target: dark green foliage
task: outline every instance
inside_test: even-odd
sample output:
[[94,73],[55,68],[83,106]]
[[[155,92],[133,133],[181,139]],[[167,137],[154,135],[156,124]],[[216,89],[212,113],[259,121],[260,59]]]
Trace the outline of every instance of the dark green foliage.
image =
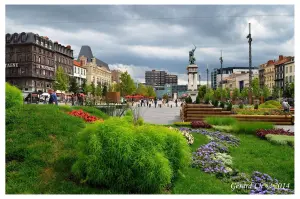
[[219,103],[219,101],[217,100],[213,100],[212,103],[214,107],[218,107]]
[[69,91],[75,93],[75,94],[79,92],[79,86],[77,82],[75,77],[70,77],[70,81],[69,85],[70,83],[69,87]]
[[192,103],[192,99],[191,96],[188,96],[185,100],[186,103],[188,104]]
[[241,134],[250,134],[255,135],[256,131],[256,130],[261,129],[271,129],[275,126],[271,123],[263,122],[237,122],[234,126],[233,124],[233,129],[232,127],[233,132]]
[[17,87],[13,86],[8,83],[6,83],[5,94],[5,107],[6,109],[11,108],[16,106],[20,106],[23,105],[23,98],[22,93]]
[[231,111],[232,109],[232,103],[228,102],[230,103],[227,103],[227,108],[226,109],[227,111]]
[[207,89],[206,85],[201,85],[203,86],[200,86],[198,93],[199,98],[202,99],[203,99],[205,94],[206,94]]
[[220,103],[220,107],[223,108],[225,107],[225,104],[222,100]]
[[237,120],[235,118],[231,117],[219,117],[213,116],[215,117],[209,117],[205,118],[205,121],[211,125],[224,126],[232,125],[236,124]]
[[254,107],[254,109],[258,109],[258,104],[255,104]]
[[119,118],[113,118],[105,121],[104,123],[91,125],[80,134],[78,146],[79,154],[79,158],[73,166],[72,170],[77,178],[86,181],[90,184],[112,188],[118,190],[127,191],[133,193],[158,193],[168,186],[177,175],[179,170],[189,165],[191,156],[187,142],[181,134],[165,127],[149,125],[135,126],[130,122],[125,119]]
[[239,104],[239,108],[242,109],[244,108],[244,106],[241,102],[241,104]]
[[259,105],[259,108],[276,108],[281,109],[282,107],[282,105],[280,104],[281,103],[275,100],[268,100],[270,101],[266,101],[265,103]]
[[198,95],[196,98],[196,104],[200,104],[200,99]]

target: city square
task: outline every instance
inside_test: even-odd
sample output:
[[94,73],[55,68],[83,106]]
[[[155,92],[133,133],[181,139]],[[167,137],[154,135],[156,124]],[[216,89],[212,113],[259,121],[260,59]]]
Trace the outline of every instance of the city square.
[[[208,5],[93,5],[6,5],[5,55],[5,138],[6,194],[244,194],[295,195],[295,150],[294,129],[295,100],[294,5],[224,5],[220,6]],[[74,10],[90,10],[91,16],[103,19],[95,22],[83,13],[75,14]],[[43,10],[42,16],[32,24],[27,24],[26,20],[33,19],[38,10]],[[73,18],[66,22],[57,17],[64,12]],[[219,32],[216,24],[222,25],[229,33]],[[230,15],[222,12],[224,8],[237,14]],[[271,11],[276,8],[283,10],[275,15]],[[282,29],[272,29],[277,23],[282,25]],[[236,11],[248,13],[242,16]],[[193,16],[201,10],[203,14]],[[113,14],[107,16],[103,12]],[[223,13],[219,18],[218,13]]]

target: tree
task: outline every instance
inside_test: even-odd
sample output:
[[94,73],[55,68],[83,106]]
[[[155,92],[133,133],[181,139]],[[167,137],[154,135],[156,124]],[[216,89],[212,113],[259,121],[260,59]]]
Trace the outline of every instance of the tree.
[[104,84],[102,92],[102,96],[106,97],[107,91],[108,91],[107,84]]
[[141,83],[139,83],[137,89],[136,90],[136,94],[143,95],[144,96],[148,96],[147,93],[148,95],[147,90],[147,89],[145,85]]
[[149,97],[155,97],[156,95],[156,94],[152,86],[146,86],[146,94],[147,92],[146,96]]
[[272,97],[276,99],[280,97],[280,91],[281,89],[275,86],[274,85],[272,93]]
[[169,97],[167,94],[164,94],[163,97],[163,99],[167,100]]
[[120,82],[118,86],[118,90],[120,91],[121,96],[123,96],[123,97],[127,95],[130,95],[134,93],[136,89],[136,87],[133,80],[130,75],[129,75],[127,71],[123,73],[122,73],[120,77]]
[[98,83],[96,87],[95,95],[99,97],[103,96],[102,95],[102,87],[101,83]]
[[[222,93],[223,95],[222,91],[223,92],[221,88],[220,87],[218,88],[214,91],[213,96],[216,100],[220,100],[221,98]],[[224,98],[224,95],[223,96]]]
[[63,91],[67,91],[69,87],[69,77],[65,72],[61,66],[60,65],[57,69],[55,77],[54,89],[57,90]]
[[265,84],[262,89],[262,95],[264,98],[264,99],[268,98],[271,94],[270,90]]
[[71,77],[70,80],[70,82],[69,91],[75,93],[75,94],[79,92],[79,86],[77,82],[75,77]]
[[82,92],[86,94],[85,90],[84,90],[86,87],[86,79],[84,79],[82,84],[81,87]]
[[240,92],[238,88],[235,88],[233,91],[232,97],[233,101],[238,100],[236,99],[240,97]]
[[202,99],[204,98],[204,96],[206,93],[207,88],[206,85],[201,85],[203,86],[200,86],[198,94],[199,98]]
[[288,98],[294,98],[294,83],[293,82],[291,83],[286,83],[285,86],[284,92],[284,96]]
[[230,89],[229,88],[225,88],[224,91],[224,96],[227,98],[225,99],[230,99]]
[[95,96],[96,87],[95,86],[94,82],[91,82],[90,87],[91,88],[90,91],[93,96]]
[[246,99],[248,98],[248,91],[249,91],[248,87],[244,87],[241,92],[241,98],[245,100]]
[[252,91],[252,95],[253,95],[257,98],[261,96],[262,95],[262,91],[259,85],[259,81],[258,78],[254,78],[256,79],[253,79],[251,85]]

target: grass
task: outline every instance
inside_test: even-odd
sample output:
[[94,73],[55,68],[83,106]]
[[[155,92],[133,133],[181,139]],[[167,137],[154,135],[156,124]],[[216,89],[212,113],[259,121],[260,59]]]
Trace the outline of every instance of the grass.
[[260,122],[238,122],[232,126],[232,131],[237,134],[255,134],[256,130],[261,129],[270,129],[274,128],[274,125],[272,123]]
[[208,124],[212,125],[227,126],[236,124],[237,120],[235,118],[229,117],[207,117],[206,119],[205,117],[205,122],[210,123]]
[[6,194],[59,194],[102,193],[118,193],[110,190],[94,188],[73,180],[71,173],[71,167],[76,156],[74,152],[77,143],[76,139],[76,134],[85,128],[85,124],[82,119],[65,114],[57,106],[25,105],[20,108],[12,110],[6,112]]
[[294,136],[283,135],[279,135],[267,134],[266,136],[267,140],[274,144],[285,145],[289,145],[294,147]]
[[240,140],[240,146],[235,148],[230,149],[230,153],[233,158],[233,167],[238,169],[251,175],[253,171],[257,171],[269,174],[270,176],[278,179],[282,183],[290,183],[290,188],[294,188],[294,149],[289,146],[285,146],[275,145],[265,140],[260,139],[254,135],[244,134],[240,134],[236,135]]

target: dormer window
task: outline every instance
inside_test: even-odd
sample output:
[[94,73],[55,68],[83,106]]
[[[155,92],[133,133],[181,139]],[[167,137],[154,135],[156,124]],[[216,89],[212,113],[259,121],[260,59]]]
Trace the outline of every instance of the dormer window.
[[41,45],[43,46],[43,41],[41,41]]
[[50,43],[49,48],[52,49],[52,45]]
[[45,45],[46,49],[48,46],[46,42]]

